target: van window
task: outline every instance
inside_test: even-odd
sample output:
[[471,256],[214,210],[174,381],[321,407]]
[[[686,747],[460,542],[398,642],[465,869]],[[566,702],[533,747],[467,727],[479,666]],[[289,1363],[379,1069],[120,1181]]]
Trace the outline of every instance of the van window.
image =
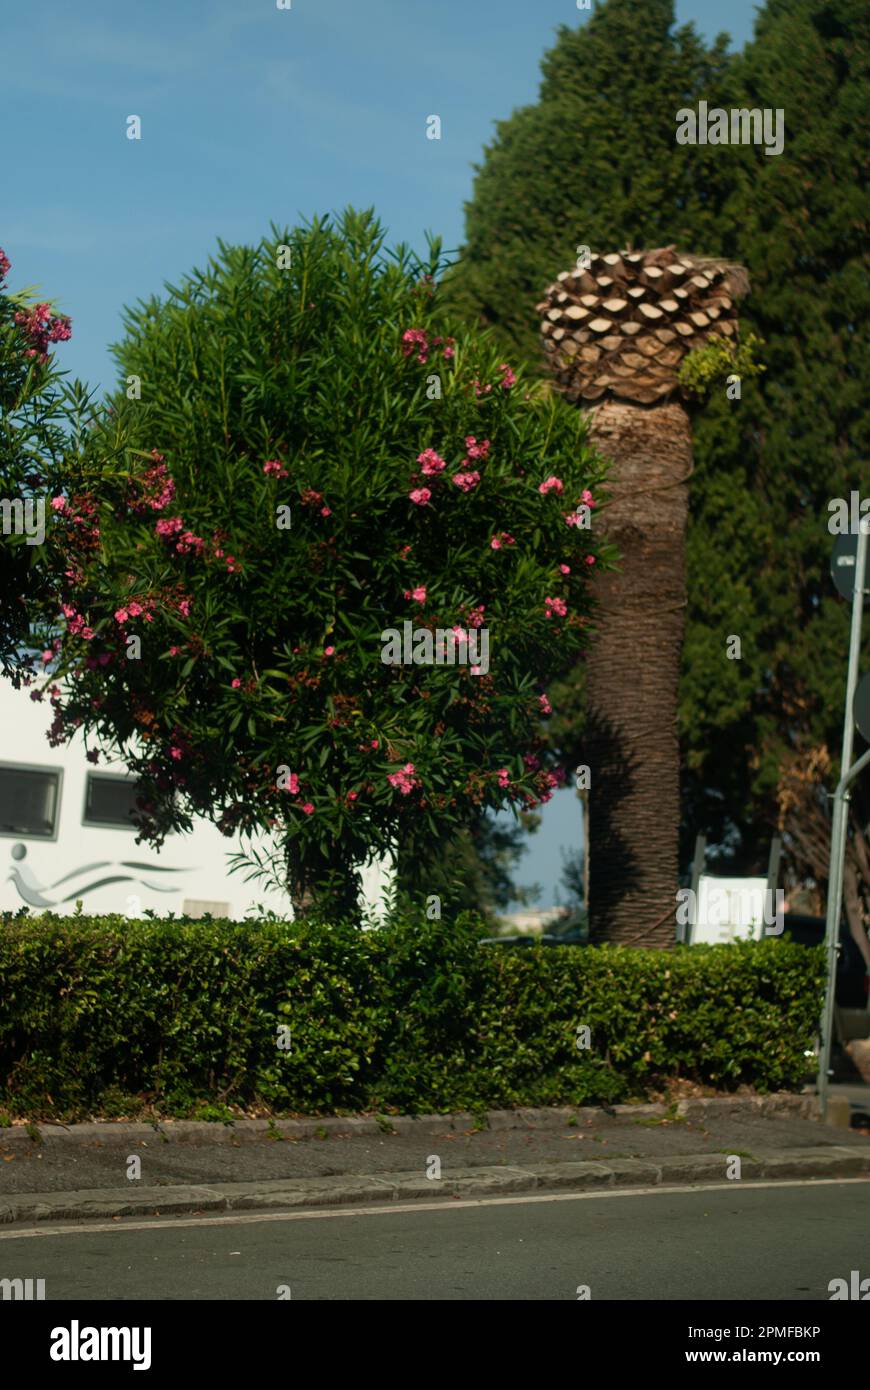
[[87,778],[85,806],[83,824],[136,829],[132,818],[139,784],[130,778],[88,773]]
[[56,770],[45,770],[0,764],[0,835],[35,837],[51,839],[55,837],[59,804],[60,772]]

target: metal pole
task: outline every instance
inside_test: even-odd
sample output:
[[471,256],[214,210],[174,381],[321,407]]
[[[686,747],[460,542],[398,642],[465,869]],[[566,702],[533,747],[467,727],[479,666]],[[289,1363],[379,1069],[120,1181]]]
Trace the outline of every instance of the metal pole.
[[[762,916],[762,921],[760,934],[762,939],[768,935],[776,935],[781,934],[782,926],[777,927],[775,922],[776,914],[776,895],[781,857],[782,841],[780,836],[773,836],[771,843],[767,876],[767,900]],[[772,914],[774,919],[774,930],[769,932],[767,929],[770,924],[767,919]]]
[[685,944],[691,944],[694,936],[694,929],[697,924],[697,910],[700,878],[704,871],[706,848],[706,836],[697,833],[696,837],[691,877],[691,911],[686,925],[678,929],[677,939]]
[[819,1112],[824,1120],[826,1112],[833,1023],[840,919],[842,908],[842,883],[847,833],[848,787],[853,778],[870,759],[870,750],[851,768],[854,736],[853,702],[858,676],[868,534],[859,526],[857,539],[855,571],[841,764],[841,778],[834,794],[828,885],[826,927],[827,974],[825,1004],[820,1026],[821,1038],[818,1079]]

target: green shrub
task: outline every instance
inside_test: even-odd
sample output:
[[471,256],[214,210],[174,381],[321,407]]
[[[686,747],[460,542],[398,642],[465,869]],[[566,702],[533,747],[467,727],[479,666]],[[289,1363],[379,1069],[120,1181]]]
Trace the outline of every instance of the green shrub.
[[225,246],[207,268],[125,314],[125,337],[116,352],[123,380],[64,464],[61,493],[53,498],[44,562],[56,577],[32,665],[44,679],[32,694],[52,706],[54,742],[80,735],[123,759],[140,783],[138,826],[149,844],[205,815],[227,835],[271,833],[276,851],[250,851],[249,867],[290,888],[298,917],[313,908],[327,921],[357,912],[358,863],[399,843],[409,857],[448,842],[485,807],[523,809],[549,799],[561,768],[539,755],[547,684],[569,666],[588,641],[591,573],[609,555],[590,523],[605,469],[586,445],[583,415],[561,399],[534,394],[486,336],[448,328],[434,284],[443,260],[435,243],[423,263],[402,246],[390,254],[371,214],[351,212],[272,235],[255,248]]
[[[3,914],[0,925],[0,1112],[72,1120],[96,1113],[197,1114],[220,1120],[255,1106],[281,1114],[369,1110],[427,1112],[523,1105],[600,1103],[640,1096],[676,1076],[727,1090],[748,1083],[763,1091],[795,1087],[807,1071],[804,1055],[815,1034],[823,971],[822,954],[783,940],[658,952],[613,947],[532,947],[521,953],[481,944],[482,927],[470,914],[454,922],[405,921],[371,933],[317,923],[149,921],[132,923],[121,917],[33,918]],[[277,1047],[280,1026],[290,1027],[290,1050]],[[590,1028],[591,1047],[578,1048],[578,1028]]]

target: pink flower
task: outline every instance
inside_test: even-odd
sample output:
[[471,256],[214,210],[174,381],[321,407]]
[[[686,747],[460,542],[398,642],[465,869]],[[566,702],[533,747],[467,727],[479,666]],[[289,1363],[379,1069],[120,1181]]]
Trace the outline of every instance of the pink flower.
[[466,448],[469,459],[476,460],[486,460],[490,446],[490,440],[483,440],[479,445],[475,436],[467,436],[465,439]]
[[422,465],[422,471],[424,475],[429,476],[440,474],[446,467],[446,461],[438,455],[434,449],[430,448],[423,451],[417,458],[417,462]]
[[468,612],[467,618],[470,627],[477,629],[483,625],[485,608],[485,605],[480,605],[471,608]]
[[120,608],[114,612],[115,621],[121,624],[126,623],[129,617],[128,609]]
[[171,537],[183,529],[183,520],[179,517],[167,519],[165,518],[158,521],[155,525],[155,531],[157,535],[164,537]]
[[567,605],[563,599],[557,598],[545,597],[546,617],[550,618],[555,614],[560,617],[564,617],[567,612]]
[[515,538],[509,533],[502,531],[491,540],[491,548],[498,550],[504,546],[511,546],[515,544]]
[[11,263],[10,261],[2,249],[0,249],[0,280],[4,279],[11,267]]
[[422,364],[427,362],[429,347],[426,333],[420,329],[408,329],[402,335],[402,348],[403,354],[406,358],[413,353],[415,349],[419,349],[416,360]]
[[[443,355],[446,360],[450,360],[454,355],[454,347],[455,339],[449,336],[443,340],[439,335],[432,340],[433,348],[441,347],[443,341]],[[434,282],[430,286],[430,293],[434,292]],[[431,277],[426,278],[431,281]]]
[[183,756],[183,752],[181,748],[177,746],[172,746],[169,751],[171,756],[174,760],[181,760]]
[[505,374],[502,380],[501,385],[503,389],[509,389],[515,385],[517,377],[508,364],[504,363],[499,365],[499,370]]
[[128,611],[131,616],[140,616],[143,612],[142,606],[137,602],[133,602],[128,605]]
[[241,680],[238,678],[234,678],[231,682],[231,688],[237,689],[241,687]]
[[288,781],[288,785],[287,789],[291,795],[297,795],[299,790],[299,782],[298,775],[294,773],[290,773]]
[[539,703],[541,708],[542,714],[547,715],[552,714],[552,708],[545,692],[539,696]]
[[564,575],[570,574],[570,567],[566,564],[560,564],[558,567],[560,572]]
[[273,476],[280,479],[288,476],[283,464],[278,460],[267,460],[263,466],[263,472],[268,476]]
[[431,496],[431,491],[427,488],[419,488],[412,490],[409,494],[409,499],[417,505],[424,506],[429,503]]
[[594,508],[596,504],[590,491],[584,489],[581,495],[580,501],[585,504],[593,508]]
[[351,802],[355,801],[358,797],[358,793],[355,791],[349,791],[346,796],[346,800]]
[[301,808],[303,812],[307,815],[313,814],[315,809],[313,803],[307,802],[302,804]]
[[324,656],[330,657],[334,655],[335,650],[334,646],[329,645],[324,650]]
[[178,609],[182,616],[186,618],[190,616],[191,601],[187,599],[179,601]]
[[415,787],[420,785],[420,781],[415,775],[415,764],[408,762],[398,773],[388,774],[387,779],[390,784],[397,788],[404,795],[408,795]]
[[456,486],[460,488],[463,492],[469,492],[480,482],[480,474],[475,470],[470,472],[453,474],[452,480]]
[[323,517],[327,517],[331,515],[331,509],[327,506],[323,506],[320,513]]
[[168,470],[163,457],[155,450],[151,450],[151,456],[154,462],[141,479],[137,480],[141,493],[140,497],[130,505],[134,514],[140,515],[149,507],[155,511],[162,511],[175,497],[175,483],[168,475]]
[[67,506],[67,500],[63,495],[52,498],[51,505],[52,509],[56,512],[63,512]]
[[546,495],[551,491],[555,491],[558,495],[564,491],[564,485],[558,477],[551,475],[539,486],[538,490],[542,495]]
[[43,302],[35,305],[28,311],[18,311],[13,316],[14,320],[29,336],[32,346],[25,350],[25,356],[29,358],[38,358],[43,363],[48,360],[47,348],[50,343],[66,341],[71,337],[70,319],[64,315],[52,317],[49,303]]
[[587,555],[585,558],[585,563],[590,566],[595,564],[597,559],[592,555]]
[[176,544],[176,551],[180,554],[185,554],[192,550],[199,556],[205,547],[205,541],[190,531],[186,531],[179,538]]
[[411,590],[405,592],[405,597],[413,600],[421,604],[425,604],[427,593],[425,586],[419,586]]
[[510,776],[508,768],[501,768],[497,770],[498,784],[500,787],[505,788],[510,784]]
[[50,650],[45,650],[42,654],[41,661],[42,659],[43,664],[46,664],[52,660],[54,653]]
[[179,654],[181,648],[175,645],[172,645],[169,650],[169,656],[175,656]]

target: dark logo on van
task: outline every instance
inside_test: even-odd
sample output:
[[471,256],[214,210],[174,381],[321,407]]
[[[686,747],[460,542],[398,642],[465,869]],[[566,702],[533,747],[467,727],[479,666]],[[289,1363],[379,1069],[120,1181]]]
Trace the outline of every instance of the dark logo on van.
[[[17,842],[11,849],[13,864],[6,880],[13,883],[23,901],[33,907],[48,908],[84,898],[86,894],[115,883],[128,882],[138,883],[153,892],[171,893],[179,891],[182,885],[174,876],[188,872],[186,868],[172,868],[159,864],[134,861],[100,861],[80,866],[49,885],[41,883],[24,861],[27,853],[26,845]],[[64,896],[51,898],[44,896],[69,883],[105,869],[135,871],[111,873],[75,887]],[[150,876],[155,874],[171,876],[160,882],[149,881]]]

